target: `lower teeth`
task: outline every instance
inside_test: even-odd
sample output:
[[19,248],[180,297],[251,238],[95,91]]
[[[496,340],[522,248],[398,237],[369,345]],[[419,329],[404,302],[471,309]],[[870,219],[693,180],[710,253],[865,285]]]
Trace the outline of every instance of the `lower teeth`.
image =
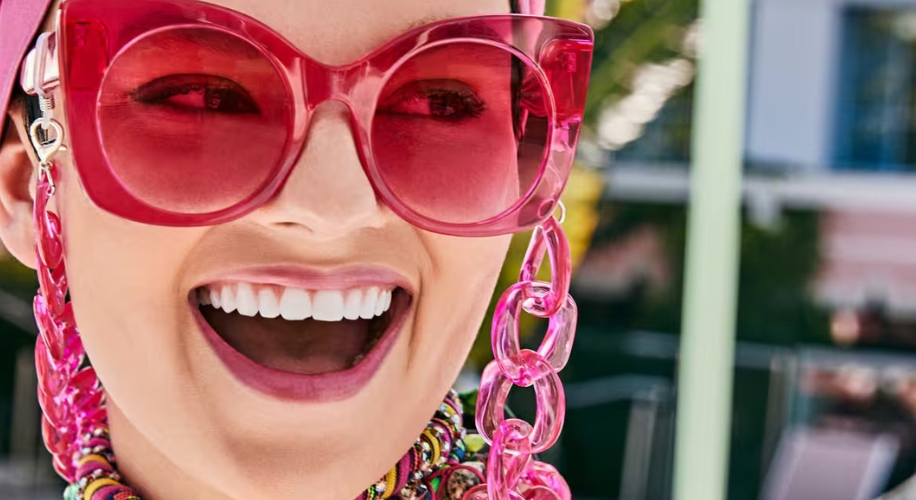
[[356,366],[363,358],[364,360],[364,354],[360,354],[355,356],[352,360],[350,364],[350,366]]

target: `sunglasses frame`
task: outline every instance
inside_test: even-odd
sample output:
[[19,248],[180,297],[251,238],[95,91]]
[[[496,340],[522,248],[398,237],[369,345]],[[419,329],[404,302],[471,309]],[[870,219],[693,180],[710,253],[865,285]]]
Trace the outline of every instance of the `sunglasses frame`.
[[[85,193],[99,208],[125,219],[148,224],[185,227],[220,224],[237,219],[265,204],[280,191],[304,149],[310,120],[316,107],[327,100],[337,100],[348,108],[351,132],[364,171],[380,200],[400,217],[419,228],[438,233],[459,236],[489,236],[519,232],[537,225],[553,214],[569,174],[581,125],[593,47],[593,32],[587,25],[554,18],[511,14],[453,18],[427,24],[397,36],[352,63],[334,67],[315,61],[265,24],[235,11],[195,0],[138,0],[126,3],[106,0],[65,0],[58,13],[56,49],[59,67],[53,61],[38,79],[23,66],[23,85],[27,91],[58,77],[66,100],[66,113],[70,128],[70,150]],[[275,68],[291,99],[288,136],[278,165],[261,187],[233,206],[210,213],[177,213],[154,207],[135,197],[118,179],[104,152],[97,113],[100,90],[110,63],[134,42],[156,31],[186,27],[214,29],[248,42]],[[506,50],[528,65],[537,82],[521,82],[524,88],[534,84],[542,90],[539,111],[548,119],[548,132],[540,172],[526,193],[513,206],[487,220],[471,223],[446,223],[416,212],[387,186],[373,156],[371,137],[373,115],[388,78],[402,65],[425,50],[453,43],[478,43]]]

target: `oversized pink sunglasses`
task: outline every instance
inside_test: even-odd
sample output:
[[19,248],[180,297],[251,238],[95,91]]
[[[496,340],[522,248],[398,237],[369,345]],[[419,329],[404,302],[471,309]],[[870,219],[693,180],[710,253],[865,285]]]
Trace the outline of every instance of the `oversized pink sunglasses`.
[[52,88],[59,81],[67,102],[71,152],[84,189],[97,206],[120,217],[143,223],[177,226],[211,225],[239,218],[270,200],[282,187],[302,151],[316,106],[333,99],[345,104],[361,164],[379,199],[406,221],[426,230],[461,236],[483,236],[510,233],[533,227],[552,215],[571,168],[585,101],[594,35],[586,25],[552,18],[517,15],[496,15],[449,19],[419,27],[392,39],[354,63],[333,67],[315,61],[267,26],[238,12],[194,0],[149,0],[141,2],[113,2],[109,0],[69,0],[61,5],[57,36],[42,75],[22,75],[26,87]]

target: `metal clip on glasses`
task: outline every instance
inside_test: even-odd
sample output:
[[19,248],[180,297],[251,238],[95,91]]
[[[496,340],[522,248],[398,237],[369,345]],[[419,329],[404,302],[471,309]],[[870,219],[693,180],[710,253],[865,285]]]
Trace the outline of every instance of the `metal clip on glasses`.
[[51,112],[56,107],[52,93],[59,85],[59,72],[56,47],[57,40],[54,32],[45,32],[38,36],[35,48],[30,51],[22,65],[21,84],[27,95],[38,95],[41,113],[40,117],[30,124],[29,130],[30,140],[39,158],[39,181],[46,179],[49,184],[50,194],[53,195],[56,188],[53,177],[50,173],[53,156],[62,148],[63,130],[59,123],[51,117]]

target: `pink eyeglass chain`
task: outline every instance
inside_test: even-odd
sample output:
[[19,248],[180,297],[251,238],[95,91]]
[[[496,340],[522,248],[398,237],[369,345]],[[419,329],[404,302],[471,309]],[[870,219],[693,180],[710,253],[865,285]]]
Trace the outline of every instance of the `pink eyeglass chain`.
[[[574,338],[577,318],[577,308],[569,293],[571,270],[571,259],[568,241],[557,219],[551,218],[534,230],[520,274],[519,282],[508,289],[499,300],[493,318],[491,339],[495,359],[484,369],[477,403],[476,422],[478,431],[491,446],[488,462],[487,483],[471,490],[468,500],[571,500],[570,488],[553,466],[532,459],[532,455],[544,452],[557,442],[565,417],[565,396],[558,373],[568,362]],[[512,384],[523,387],[534,387],[537,404],[537,417],[533,426],[523,420],[505,417],[506,400]],[[538,350],[520,349],[518,321],[521,310],[538,317],[549,319],[548,331]],[[550,284],[534,280],[547,252],[553,273]]]
[[[37,240],[37,271],[40,287],[33,304],[40,334],[36,343],[35,358],[39,382],[38,397],[43,413],[41,428],[44,440],[53,457],[54,468],[62,476],[70,480],[76,477],[76,460],[83,446],[92,446],[94,429],[105,427],[106,412],[103,404],[104,394],[93,367],[82,367],[85,353],[75,322],[71,305],[67,300],[68,288],[64,261],[60,219],[46,207],[55,190],[54,180],[57,175],[50,162],[50,156],[60,145],[62,131],[59,125],[51,121],[55,136],[45,145],[36,144],[42,161],[39,170],[33,217]],[[36,136],[33,129],[33,141]]]

